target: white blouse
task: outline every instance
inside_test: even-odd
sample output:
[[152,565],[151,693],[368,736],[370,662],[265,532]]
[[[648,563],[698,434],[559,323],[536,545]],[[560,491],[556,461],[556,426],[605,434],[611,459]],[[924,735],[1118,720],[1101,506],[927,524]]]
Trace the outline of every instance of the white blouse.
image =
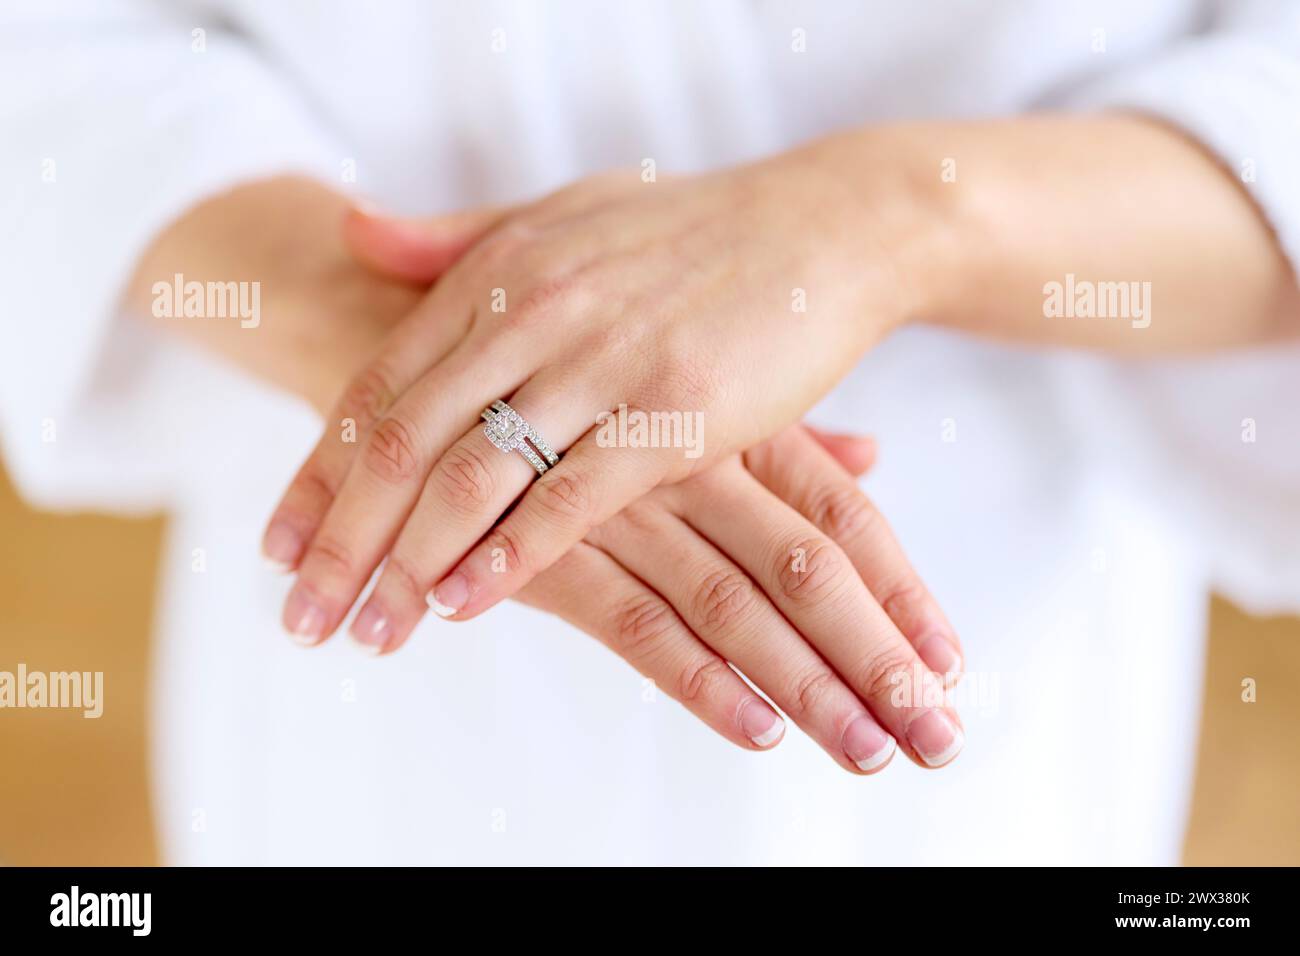
[[465,625],[428,620],[397,657],[371,660],[340,639],[305,653],[279,633],[278,608],[288,584],[258,563],[260,527],[320,427],[303,405],[117,315],[118,294],[143,247],[172,217],[226,185],[278,172],[303,171],[411,215],[532,196],[597,170],[654,159],[660,170],[680,172],[740,162],[846,126],[899,118],[989,116],[1039,109],[1139,108],[1183,127],[1240,174],[1294,262],[1300,260],[1300,124],[1300,5],[1251,0],[782,3],[753,0],[654,3],[188,2],[7,0],[0,32],[0,322],[0,436],[7,465],[33,502],[62,508],[172,509],[155,639],[154,778],[162,842],[170,863],[1174,863],[1179,858],[1200,702],[1207,595],[1213,587],[1260,612],[1300,608],[1300,350],[1144,365],[986,344],[929,329],[909,329],[876,348],[818,410],[880,437],[881,462],[865,483],[963,636],[970,670],[955,699],[968,728],[965,753],[941,773],[898,762],[870,780],[846,775],[796,730],[772,754],[745,753],[722,741],[590,638],[512,603]]

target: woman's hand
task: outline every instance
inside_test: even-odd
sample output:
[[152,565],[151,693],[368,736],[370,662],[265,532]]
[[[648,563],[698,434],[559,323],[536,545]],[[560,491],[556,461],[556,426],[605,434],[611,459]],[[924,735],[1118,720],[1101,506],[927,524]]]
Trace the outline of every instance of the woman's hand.
[[[900,739],[909,757],[930,767],[952,760],[962,744],[961,724],[945,704],[942,683],[931,670],[955,681],[962,663],[953,631],[879,516],[848,473],[864,471],[875,453],[872,443],[791,428],[742,456],[734,456],[679,483],[655,490],[598,528],[525,587],[520,599],[565,618],[605,642],[730,741],[757,749],[776,745],[785,724],[726,663],[730,660],[847,770],[866,773],[884,767]],[[414,225],[356,215],[347,220],[352,250],[377,271],[430,282],[450,264],[485,220],[459,217]],[[425,608],[375,594],[351,625],[354,638],[378,653],[392,653],[406,640]],[[434,357],[450,349],[445,327]]]
[[847,771],[872,773],[886,766],[900,741],[906,754],[921,766],[941,767],[958,755],[964,739],[959,720],[944,697],[944,681],[958,678],[962,662],[953,630],[904,555],[885,522],[848,473],[823,446],[836,448],[840,462],[860,453],[862,443],[820,436],[794,425],[766,443],[680,482],[656,489],[602,525],[524,588],[518,598],[562,617],[604,642],[725,738],[756,750],[774,746],[783,733],[783,721],[727,664],[733,664]]
[[[884,596],[894,621],[933,669],[955,678],[961,662],[951,628],[841,464],[859,472],[871,443],[819,435],[816,442],[801,428],[746,456],[748,471],[737,456],[671,490],[652,495],[580,544],[528,588],[523,596],[609,643],[722,734],[743,747],[773,747],[784,724],[722,660],[733,659],[843,766],[858,773],[882,768],[895,747],[892,732],[914,758],[936,762],[961,733],[935,684],[874,605],[858,572]],[[288,178],[252,183],[200,204],[166,229],[142,258],[127,300],[148,317],[153,283],[181,271],[190,280],[250,279],[263,283],[262,317],[255,329],[234,322],[160,320],[321,409],[410,310],[425,286],[467,250],[501,213],[489,210],[437,219],[431,236],[428,223],[404,225],[353,214],[344,218],[348,201],[316,183]],[[708,539],[708,517],[742,498],[749,501],[751,534],[770,529],[799,536],[783,578],[772,566],[778,556],[751,550],[752,562],[728,558],[728,538]],[[831,573],[845,577],[841,601],[868,606],[867,616],[851,623],[857,644],[800,608],[781,611]],[[919,678],[936,687],[925,707],[871,699],[871,668],[892,667],[909,682]],[[454,346],[450,326],[422,325],[408,345],[426,349],[431,362]],[[367,646],[391,652],[408,633],[354,621],[354,633]],[[752,574],[793,588],[754,585]],[[344,247],[337,225],[345,221],[350,248]],[[823,543],[824,534],[843,544],[842,552]]]
[[[299,578],[285,606],[285,625],[308,643],[333,632],[383,559],[389,557],[375,590],[390,615],[408,621],[428,602],[442,615],[468,618],[515,592],[599,525],[653,488],[762,441],[793,421],[841,377],[869,344],[910,308],[900,276],[905,256],[917,254],[896,227],[890,249],[858,238],[866,208],[850,203],[810,153],[745,169],[670,182],[646,183],[633,174],[599,176],[527,207],[481,215],[474,242],[346,395],[333,418],[358,422],[359,441],[345,446],[328,434],[296,477],[270,523],[264,545],[269,557],[298,569]],[[607,447],[595,422],[624,403],[633,411],[666,413],[702,423],[703,448]],[[566,458],[539,479],[520,456],[496,451],[475,423],[484,407],[504,396]],[[444,356],[426,346],[434,329],[457,342]],[[882,206],[875,213],[881,232],[893,213]],[[498,520],[526,489],[514,512]]]
[[[962,662],[955,632],[904,555],[885,521],[858,487],[848,469],[866,471],[875,447],[865,440],[831,436],[793,425],[775,438],[681,482],[656,489],[599,527],[521,590],[518,600],[559,616],[602,641],[729,741],[757,750],[776,745],[785,727],[779,716],[727,664],[734,665],[845,769],[867,773],[883,768],[901,740],[909,757],[923,766],[942,767],[957,755],[965,737],[943,691],[960,677]],[[390,617],[382,599],[371,601],[353,622],[352,637],[377,653],[391,653],[404,643],[420,617]]]

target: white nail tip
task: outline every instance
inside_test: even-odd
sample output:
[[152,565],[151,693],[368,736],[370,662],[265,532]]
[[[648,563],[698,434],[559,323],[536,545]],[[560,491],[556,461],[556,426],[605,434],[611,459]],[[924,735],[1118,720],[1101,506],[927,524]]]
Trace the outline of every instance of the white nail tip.
[[285,574],[291,571],[291,567],[288,563],[276,560],[267,556],[262,556],[263,565],[273,572],[279,574]]
[[960,752],[964,745],[964,734],[962,730],[949,722],[954,735],[952,743],[939,754],[929,755],[918,752],[927,765],[931,767],[939,767],[949,762]]
[[890,760],[896,749],[896,741],[891,737],[886,746],[872,756],[856,762],[856,766],[864,772],[870,772],[877,769],[885,764]]
[[778,717],[770,728],[761,734],[750,738],[753,744],[759,747],[766,747],[770,745],[780,738],[784,729],[784,722]]
[[457,609],[449,607],[440,603],[436,598],[432,592],[426,594],[426,602],[431,609],[438,615],[443,618],[447,618],[457,613]]

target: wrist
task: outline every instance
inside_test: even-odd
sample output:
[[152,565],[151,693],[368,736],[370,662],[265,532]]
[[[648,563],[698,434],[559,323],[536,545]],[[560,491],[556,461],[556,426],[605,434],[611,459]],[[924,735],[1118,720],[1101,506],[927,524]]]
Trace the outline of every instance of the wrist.
[[935,146],[934,126],[903,125],[878,127],[835,135],[800,148],[782,159],[791,175],[815,184],[816,207],[809,221],[846,285],[851,306],[840,318],[857,326],[849,332],[864,352],[900,326],[947,313],[962,297],[970,267],[964,235],[970,231],[968,214],[963,209],[964,196],[948,172],[954,169]]

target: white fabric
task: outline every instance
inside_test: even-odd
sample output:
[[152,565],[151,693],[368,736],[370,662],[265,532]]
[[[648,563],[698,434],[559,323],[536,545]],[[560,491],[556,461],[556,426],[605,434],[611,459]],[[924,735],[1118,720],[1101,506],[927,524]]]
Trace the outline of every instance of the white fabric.
[[882,461],[866,483],[964,637],[970,671],[960,698],[969,744],[951,769],[927,773],[900,761],[870,781],[846,775],[796,731],[773,754],[746,754],[719,740],[590,638],[512,604],[465,626],[428,621],[397,658],[371,661],[340,640],[307,654],[280,635],[276,615],[287,584],[256,561],[261,524],[319,427],[304,407],[121,320],[113,305],[135,257],[168,218],[229,182],[292,169],[338,180],[353,167],[361,194],[412,214],[534,195],[593,171],[653,157],[665,172],[736,163],[847,125],[904,117],[971,117],[1049,106],[1142,108],[1184,126],[1235,170],[1250,157],[1260,174],[1250,189],[1295,258],[1300,240],[1300,194],[1291,171],[1300,148],[1296,7],[1274,2],[827,2],[358,4],[345,2],[63,3],[6,2],[0,40],[0,212],[6,345],[0,351],[0,428],[6,460],[26,494],[46,506],[174,509],[156,634],[155,782],[166,857],[176,863],[784,863],[1174,863],[1178,858],[1199,708],[1206,598],[1212,585],[1261,610],[1300,607],[1300,447],[1296,352],[1130,367],[1090,357],[1007,349],[917,328],[886,341],[816,412],[880,436]]

